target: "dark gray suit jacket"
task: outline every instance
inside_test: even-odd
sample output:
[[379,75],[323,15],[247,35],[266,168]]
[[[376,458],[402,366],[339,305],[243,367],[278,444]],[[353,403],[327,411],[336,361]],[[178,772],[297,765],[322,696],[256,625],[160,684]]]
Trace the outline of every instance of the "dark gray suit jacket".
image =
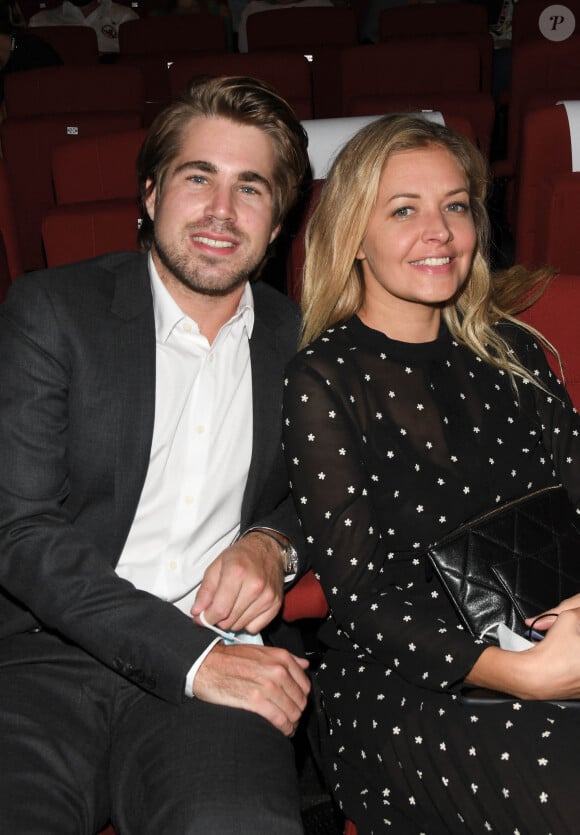
[[[152,299],[145,255],[122,253],[24,276],[13,285],[8,299],[0,308],[0,638],[32,629],[37,623],[66,637],[132,681],[173,703],[183,701],[185,676],[193,661],[214,637],[168,603],[137,589],[114,573],[134,516],[147,470],[153,429],[155,388],[155,334]],[[254,284],[255,324],[250,344],[253,388],[253,455],[242,509],[241,530],[255,523],[276,528],[300,543],[299,525],[288,495],[288,480],[281,450],[281,408],[284,366],[297,348],[298,310],[287,298],[264,284]]]

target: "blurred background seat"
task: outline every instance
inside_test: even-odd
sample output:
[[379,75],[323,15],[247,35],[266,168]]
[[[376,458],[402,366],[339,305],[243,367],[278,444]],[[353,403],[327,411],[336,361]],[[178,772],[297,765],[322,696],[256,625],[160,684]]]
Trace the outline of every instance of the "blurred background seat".
[[99,54],[97,37],[95,30],[87,26],[39,26],[30,31],[50,44],[62,59],[63,64],[78,66],[99,64]]
[[272,85],[287,101],[294,110],[299,119],[309,119],[313,117],[312,82],[309,62],[298,52],[276,50],[252,53],[196,54],[176,59],[168,69],[171,98],[175,98],[183,93],[191,79],[196,76],[229,74],[255,77]]

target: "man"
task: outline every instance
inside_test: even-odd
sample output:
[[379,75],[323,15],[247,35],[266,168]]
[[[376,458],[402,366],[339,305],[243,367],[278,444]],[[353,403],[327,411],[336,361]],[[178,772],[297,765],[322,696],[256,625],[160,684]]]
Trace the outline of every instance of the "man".
[[238,641],[253,640],[276,616],[282,601],[284,574],[296,573],[294,545],[301,544],[281,452],[281,398],[284,366],[295,350],[299,321],[292,302],[261,282],[250,285],[295,196],[307,165],[305,133],[288,106],[266,85],[243,77],[201,81],[155,120],[140,152],[138,168],[143,210],[141,241],[149,254],[123,253],[21,277],[0,309],[0,709],[3,776],[0,785],[0,820],[7,833],[90,835],[111,816],[121,834],[296,835],[302,831],[291,741],[309,691],[305,660],[277,647],[223,642],[203,622]]
[[124,22],[137,19],[139,15],[127,6],[110,0],[64,0],[61,4],[51,8],[42,10],[31,16],[28,27],[45,26],[60,26],[64,25],[89,26],[93,28],[97,35],[99,53],[119,53],[118,30],[120,25]]

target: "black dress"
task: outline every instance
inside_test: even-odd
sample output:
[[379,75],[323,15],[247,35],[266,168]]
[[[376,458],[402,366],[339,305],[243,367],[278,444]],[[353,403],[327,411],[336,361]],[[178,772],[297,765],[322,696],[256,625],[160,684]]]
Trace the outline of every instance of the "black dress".
[[443,324],[436,342],[415,345],[393,341],[354,318],[323,335],[295,358],[288,369],[285,400],[285,447],[296,502],[310,549],[310,559],[329,600],[331,614],[320,634],[327,648],[317,677],[329,728],[328,780],[345,814],[356,822],[359,833],[520,833],[560,835],[580,831],[580,710],[536,702],[509,701],[496,706],[467,707],[457,696],[462,680],[486,646],[463,630],[437,579],[426,574],[423,550],[465,520],[501,502],[550,484],[563,483],[576,507],[580,504],[580,420],[558,380],[551,374],[541,347],[521,327],[504,323],[499,328],[519,357],[549,391],[521,382],[516,393],[508,376],[455,342]]

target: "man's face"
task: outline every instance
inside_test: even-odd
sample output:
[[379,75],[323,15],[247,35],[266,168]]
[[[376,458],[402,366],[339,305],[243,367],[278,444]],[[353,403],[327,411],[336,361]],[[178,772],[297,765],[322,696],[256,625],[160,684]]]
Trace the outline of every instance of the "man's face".
[[160,276],[166,284],[176,280],[194,292],[209,296],[224,296],[238,288],[248,279],[262,260],[268,245],[275,237],[280,227],[273,227],[274,143],[267,134],[255,126],[241,125],[221,117],[195,117],[185,131],[181,150],[168,169],[161,190],[154,189],[146,201],[146,208],[154,223],[153,257]]

